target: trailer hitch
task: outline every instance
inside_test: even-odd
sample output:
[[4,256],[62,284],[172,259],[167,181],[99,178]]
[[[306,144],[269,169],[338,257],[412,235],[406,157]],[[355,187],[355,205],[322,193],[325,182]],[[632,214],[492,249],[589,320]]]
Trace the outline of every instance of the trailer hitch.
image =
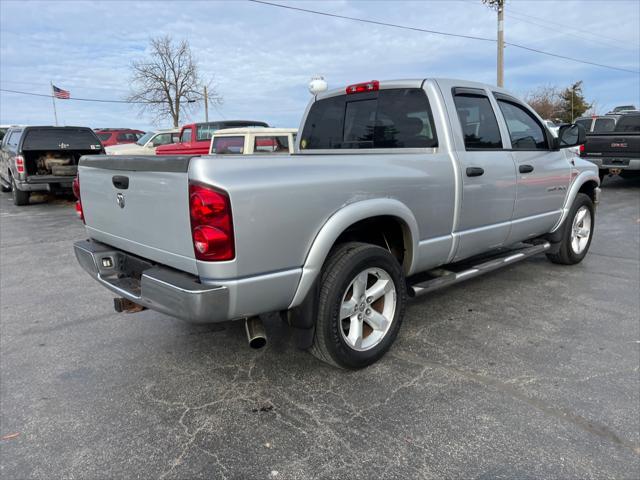
[[121,313],[136,313],[142,311],[147,308],[138,304],[126,298],[118,297],[114,299],[114,308],[116,312]]

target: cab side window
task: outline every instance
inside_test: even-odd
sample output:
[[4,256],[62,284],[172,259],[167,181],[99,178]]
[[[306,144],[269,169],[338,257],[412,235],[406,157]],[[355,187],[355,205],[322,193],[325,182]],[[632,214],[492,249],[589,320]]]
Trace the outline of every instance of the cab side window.
[[500,132],[495,114],[488,97],[483,95],[467,94],[455,94],[454,99],[457,113],[463,133],[465,146],[465,150],[500,149],[503,147]]
[[20,137],[22,132],[18,131],[16,131],[11,133],[7,141],[7,146],[11,148],[12,150],[16,150],[19,142]]
[[535,150],[540,149],[545,150],[549,148],[544,128],[540,124],[530,112],[520,105],[502,100],[497,100],[504,117],[511,139],[512,149],[517,150]]
[[193,129],[190,128],[183,130],[180,141],[184,143],[188,143],[191,142],[192,130]]

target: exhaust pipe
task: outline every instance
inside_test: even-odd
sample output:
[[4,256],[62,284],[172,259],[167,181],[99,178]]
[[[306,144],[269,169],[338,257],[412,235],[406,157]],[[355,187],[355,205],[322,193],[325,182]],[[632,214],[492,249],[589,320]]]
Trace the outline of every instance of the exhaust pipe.
[[267,338],[265,329],[262,321],[259,316],[256,316],[245,319],[245,328],[249,345],[252,349],[259,349],[265,346],[267,342]]

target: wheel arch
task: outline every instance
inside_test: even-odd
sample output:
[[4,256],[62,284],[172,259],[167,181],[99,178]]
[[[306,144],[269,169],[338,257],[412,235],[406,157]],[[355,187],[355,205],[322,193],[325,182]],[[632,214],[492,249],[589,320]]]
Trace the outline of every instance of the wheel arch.
[[318,232],[307,254],[302,270],[302,274],[295,294],[289,308],[296,307],[302,303],[311,289],[331,249],[342,240],[346,241],[355,239],[349,232],[357,231],[356,240],[374,244],[380,244],[381,236],[377,240],[372,238],[369,242],[366,238],[366,231],[359,228],[365,225],[378,224],[387,224],[393,228],[399,228],[402,235],[402,264],[405,275],[412,274],[415,266],[419,235],[417,222],[411,210],[403,203],[394,198],[364,200],[346,205],[333,214],[325,223]]
[[562,208],[562,215],[556,224],[549,233],[553,234],[559,231],[564,224],[570,209],[575,199],[579,193],[584,193],[590,196],[595,205],[599,200],[600,189],[599,187],[600,183],[597,170],[594,168],[581,172],[574,180],[569,189]]

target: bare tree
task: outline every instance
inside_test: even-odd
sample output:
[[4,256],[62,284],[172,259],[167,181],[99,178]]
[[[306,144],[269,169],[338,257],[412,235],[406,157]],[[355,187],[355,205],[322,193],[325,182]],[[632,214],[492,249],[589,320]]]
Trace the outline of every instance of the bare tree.
[[[185,40],[174,42],[170,35],[151,39],[151,57],[143,61],[136,61],[131,64],[132,74],[131,78],[132,92],[127,100],[138,104],[141,112],[153,112],[155,122],[163,122],[167,117],[171,117],[174,127],[179,126],[182,114],[186,114],[204,100],[204,84],[201,80],[197,63],[191,51],[189,43]],[[217,94],[210,81],[206,83],[209,102],[222,103],[222,97]]]
[[560,92],[557,87],[551,86],[540,86],[526,95],[525,100],[542,118],[549,119],[553,119],[559,117],[561,114],[561,101]]

